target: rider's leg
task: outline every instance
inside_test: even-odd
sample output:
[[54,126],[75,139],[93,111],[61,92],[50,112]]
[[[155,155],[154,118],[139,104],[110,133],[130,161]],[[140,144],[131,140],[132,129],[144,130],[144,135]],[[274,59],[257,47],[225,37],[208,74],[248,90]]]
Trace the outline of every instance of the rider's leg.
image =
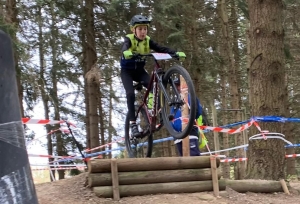
[[[198,139],[193,138],[189,138],[190,150],[190,156],[201,156],[201,152],[200,152]],[[179,155],[180,156],[182,157],[183,156],[182,143],[182,139],[181,141],[176,143],[177,148]]]
[[121,69],[121,78],[125,91],[126,91],[127,105],[129,115],[129,119],[130,123],[131,131],[133,137],[137,137],[141,135],[136,124],[134,103],[135,101],[135,94],[133,84],[133,74],[135,74],[135,72],[133,70]]
[[199,140],[197,139],[190,139],[190,156],[201,156],[201,152],[199,148]]
[[[150,77],[148,73],[147,73],[145,69],[141,69],[138,76],[139,76],[139,80],[144,82],[142,83],[145,88],[148,88],[148,86],[150,82]],[[148,108],[152,108],[153,106],[153,90],[151,86],[150,89],[150,90],[148,98],[148,105],[147,103]]]
[[176,146],[178,151],[179,156],[182,157],[183,156],[182,149],[182,141],[181,141],[177,143],[176,142]]

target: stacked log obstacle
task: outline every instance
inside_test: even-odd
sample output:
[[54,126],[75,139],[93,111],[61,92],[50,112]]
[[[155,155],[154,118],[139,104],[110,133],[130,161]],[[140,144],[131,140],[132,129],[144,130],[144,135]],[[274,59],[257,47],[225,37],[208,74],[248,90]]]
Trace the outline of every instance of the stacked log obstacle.
[[89,173],[88,178],[88,184],[93,190],[95,194],[99,197],[113,198],[117,200],[121,197],[142,195],[170,193],[190,193],[208,191],[214,191],[215,195],[218,196],[219,190],[225,190],[226,186],[224,181],[220,180],[221,176],[221,172],[219,168],[220,164],[220,159],[215,157],[205,156],[200,156],[198,157],[173,157],[151,158],[137,158],[115,159],[100,159],[90,160],[88,163],[88,169]]

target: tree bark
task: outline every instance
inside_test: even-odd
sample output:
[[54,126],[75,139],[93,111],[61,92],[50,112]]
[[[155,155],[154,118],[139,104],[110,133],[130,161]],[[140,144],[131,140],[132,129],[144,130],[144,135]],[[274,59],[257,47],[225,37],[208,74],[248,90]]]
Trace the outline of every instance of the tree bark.
[[[240,78],[241,80],[240,63],[240,53],[238,45],[239,41],[238,32],[238,24],[237,20],[238,18],[236,8],[235,0],[230,0],[231,14],[229,21],[232,32],[232,50],[233,58],[234,62],[233,63],[234,67],[230,68],[233,70],[228,74],[233,76],[233,80],[232,93],[235,93],[234,97],[232,101],[235,101],[231,104],[233,104],[232,108],[235,109],[240,109],[241,107],[241,97],[242,99],[241,92],[241,83]],[[240,179],[244,179],[246,172],[246,165],[245,161],[242,161],[237,163],[237,172],[235,172],[235,178],[236,180]],[[239,133],[241,134],[236,134],[236,142],[237,146],[239,146],[245,144],[244,142],[243,133]],[[236,121],[242,121],[242,113],[239,111],[235,111],[235,117],[234,117]],[[238,149],[237,150],[237,156],[240,158],[244,158],[246,155],[245,156],[244,151],[242,148]]]
[[[180,185],[178,182],[168,183],[143,184],[131,185],[120,185],[119,187],[120,197],[132,196],[145,195],[155,194],[178,193],[192,193],[199,192],[212,191],[213,189],[212,182],[210,181],[192,181],[188,182],[180,182]],[[93,190],[95,194],[99,197],[112,198],[113,196],[112,186],[105,186],[101,187],[93,187]],[[225,190],[226,186],[224,180],[220,180],[219,183],[219,190]]]
[[[39,5],[37,9],[38,27],[38,39],[39,59],[39,65],[40,67],[39,78],[38,82],[41,93],[44,111],[44,117],[45,119],[49,119],[50,110],[49,109],[49,97],[46,90],[47,85],[47,81],[45,79],[45,61],[44,57],[45,53],[44,52],[44,47],[43,30],[43,26],[42,11],[41,13],[42,7]],[[47,143],[47,149],[48,155],[52,155],[53,153],[52,139],[51,134],[47,134],[51,131],[51,127],[50,125],[46,125]],[[55,159],[52,158],[48,158],[48,161],[51,162]],[[54,177],[55,179],[55,171],[52,171]],[[52,177],[50,175],[50,180],[53,181]]]
[[[84,11],[81,17],[82,19],[80,24],[81,30],[79,37],[81,42],[82,49],[83,55],[83,59],[81,62],[83,69],[84,76],[86,75],[89,70],[89,69],[87,65],[87,47],[86,36],[87,38],[86,30],[85,26],[86,26],[85,12]],[[89,109],[89,103],[88,84],[87,79],[88,78],[84,77],[84,93],[85,111],[85,118],[86,138],[86,148],[89,149],[91,148],[91,139],[90,128]],[[85,11],[84,8],[84,0],[82,0],[81,3],[82,10]]]
[[[57,21],[55,15],[56,15],[54,10],[55,8],[54,2],[50,2],[51,22],[51,32],[50,43],[52,58],[52,65],[51,74],[52,88],[50,92],[50,95],[54,109],[54,120],[60,120],[60,107],[58,95],[58,78],[57,74],[58,64],[57,57],[58,59],[58,48],[57,44],[58,34],[58,28],[56,27]],[[66,154],[63,149],[64,149],[64,144],[62,136],[62,134],[60,131],[55,133],[56,139],[56,151],[58,156],[62,156],[66,155]],[[65,174],[65,170],[62,170],[58,171],[59,180],[64,179]],[[56,124],[54,125],[55,129],[59,129],[60,128],[60,124]]]
[[[232,27],[230,28],[227,9],[226,0],[218,0],[217,12],[219,16],[221,27],[222,25],[222,36],[224,51],[224,55],[228,55],[224,59],[226,65],[227,65],[228,74],[228,78],[230,97],[230,105],[232,109],[240,109],[240,99],[238,79],[239,74],[238,70],[239,66],[238,61],[236,64],[235,55],[238,59],[238,53],[234,53],[234,41],[237,41],[237,39],[233,39],[232,31],[233,29]],[[237,163],[238,168],[237,169],[237,173],[235,179],[243,179],[245,172],[245,164],[246,163],[242,162]],[[242,145],[243,141],[242,134],[236,134],[236,145]],[[235,121],[241,121],[241,118],[237,111],[234,111],[234,117],[233,117]],[[241,158],[244,157],[242,148],[237,151],[237,156]],[[232,9],[232,14],[235,14],[235,8]],[[231,3],[231,7],[235,7],[233,3]]]
[[283,192],[283,190],[280,181],[266,180],[226,180],[226,186],[227,186],[240,193],[252,192],[257,193],[268,193],[279,192]]
[[98,93],[99,87],[97,79],[98,79],[96,75],[98,74],[97,69],[97,58],[96,49],[95,36],[94,13],[94,2],[90,0],[86,0],[85,3],[86,25],[85,31],[86,37],[86,65],[86,73],[85,77],[87,78],[88,101],[89,111],[88,116],[89,114],[89,128],[90,138],[90,143],[88,146],[91,148],[98,147],[100,143],[99,140],[99,131],[98,98]]
[[[248,0],[250,23],[249,35],[250,37],[251,64],[249,72],[249,78],[251,113],[252,116],[262,116],[271,115],[286,116],[287,108],[287,90],[285,78],[284,45],[283,12],[283,4],[282,0],[266,0],[262,1],[256,0]],[[284,178],[285,154],[284,141],[277,139],[269,139],[265,140],[253,140],[249,141],[248,169],[247,174],[247,178],[258,179],[276,180]],[[261,123],[262,130],[268,130],[274,132],[282,132],[282,125],[275,123]]]
[[[193,169],[171,170],[149,171],[123,172],[118,173],[119,181],[119,185],[145,184],[156,183],[178,182],[195,181],[201,181],[212,180],[211,169],[207,168],[203,169]],[[101,186],[112,186],[112,178],[111,173],[93,173],[88,175],[88,183],[90,187]],[[218,179],[220,179],[222,171],[218,170]]]
[[[99,150],[101,151],[105,151],[105,147],[104,145],[106,144],[104,135],[105,133],[105,125],[104,118],[106,118],[105,115],[105,113],[102,102],[103,98],[103,95],[100,89],[98,89],[98,97],[99,97],[98,101],[99,117],[99,123],[100,127],[99,131],[101,136],[100,135],[101,142],[100,144],[104,146]],[[102,154],[103,158],[107,157],[106,156],[106,154]]]
[[[110,146],[109,144],[109,150],[113,149],[112,148],[112,144],[111,145],[112,140],[113,132],[113,127],[112,123],[113,117],[113,90],[112,81],[110,81],[109,84],[110,91],[109,94],[109,119],[108,124],[109,122],[108,127],[109,125],[108,130],[108,143],[111,144]],[[109,152],[108,157],[110,160],[112,157],[112,152]]]
[[[210,156],[201,156],[197,157],[173,157],[151,158],[129,158],[117,160],[118,167],[118,171],[121,172],[142,171],[163,170],[188,169],[192,169],[209,168],[211,167],[210,162]],[[95,159],[88,162],[88,167],[89,173],[103,173],[111,171],[111,159]],[[221,159],[217,158],[217,168],[220,164],[220,160]]]

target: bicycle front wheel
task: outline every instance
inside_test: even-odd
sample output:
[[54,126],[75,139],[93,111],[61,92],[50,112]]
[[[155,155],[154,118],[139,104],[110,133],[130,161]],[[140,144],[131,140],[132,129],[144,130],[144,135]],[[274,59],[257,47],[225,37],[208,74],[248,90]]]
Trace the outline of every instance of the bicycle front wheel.
[[[141,134],[141,137],[136,138],[131,136],[130,124],[128,114],[127,114],[125,122],[125,142],[126,148],[128,155],[128,157],[132,158],[145,157],[151,157],[152,153],[153,143],[153,135],[151,131],[150,124],[145,107],[142,107],[138,113],[137,115],[136,122],[137,125]],[[137,112],[138,106],[135,107],[135,108]]]
[[[196,98],[195,89],[191,78],[189,74],[186,69],[179,65],[175,65],[168,69],[164,75],[162,83],[166,92],[161,91],[161,106],[162,116],[164,124],[168,131],[174,138],[178,139],[182,139],[188,136],[190,133],[195,124],[196,111]],[[177,86],[174,82],[179,80],[180,86]]]

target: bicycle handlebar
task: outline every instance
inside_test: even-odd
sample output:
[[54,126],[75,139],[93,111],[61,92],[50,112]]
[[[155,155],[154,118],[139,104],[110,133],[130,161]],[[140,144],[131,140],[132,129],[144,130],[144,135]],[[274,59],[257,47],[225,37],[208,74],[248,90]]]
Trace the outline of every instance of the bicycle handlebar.
[[[146,54],[142,54],[136,53],[132,55],[132,58],[147,57],[155,57],[151,54],[153,53]],[[179,56],[176,54],[162,53],[165,54],[169,54],[171,57],[176,59],[179,60]]]

